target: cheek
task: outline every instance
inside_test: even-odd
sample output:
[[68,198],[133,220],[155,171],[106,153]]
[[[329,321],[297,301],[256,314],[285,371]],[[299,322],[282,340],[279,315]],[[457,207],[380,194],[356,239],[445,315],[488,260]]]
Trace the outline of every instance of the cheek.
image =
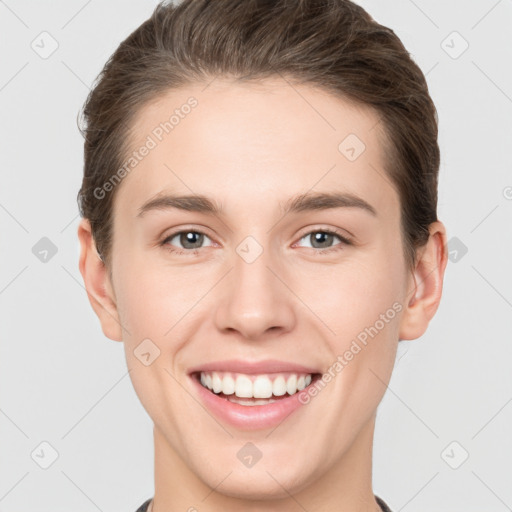
[[393,309],[393,304],[402,302],[405,279],[401,262],[387,257],[346,262],[337,266],[331,266],[322,270],[307,271],[303,273],[301,279],[295,283],[295,288],[305,304],[323,323],[333,337],[341,342],[353,337],[370,325],[379,320],[380,316],[392,308],[387,316],[396,323],[398,306]]
[[120,267],[117,276],[116,295],[118,299],[117,305],[121,320],[128,331],[125,341],[131,340],[135,343],[141,336],[157,340],[165,338],[165,334],[176,324],[190,312],[193,305],[198,301],[208,288],[208,282],[196,272],[185,267],[174,267],[152,264],[142,258],[134,258]]
[[[401,260],[388,255],[365,262],[361,260],[337,269],[333,267],[328,274],[317,276],[302,293],[310,298],[309,306],[318,316],[327,330],[320,326],[327,334],[326,338],[330,355],[327,372],[333,375],[334,386],[340,399],[339,408],[354,411],[353,422],[368,418],[374,406],[381,400],[386,388],[383,382],[389,381],[394,365],[398,341],[400,320],[404,307],[402,303],[405,275]],[[351,393],[347,394],[346,389],[350,389]]]
[[361,275],[359,284],[353,283],[346,307],[347,313],[345,319],[340,321],[341,336],[337,353],[344,355],[344,360],[348,362],[346,376],[351,376],[359,381],[369,395],[373,392],[376,399],[380,400],[385,387],[379,379],[388,382],[393,369],[398,341],[400,320],[404,309],[403,296],[405,277],[400,261],[395,262],[391,259],[383,259],[384,264],[376,263]]

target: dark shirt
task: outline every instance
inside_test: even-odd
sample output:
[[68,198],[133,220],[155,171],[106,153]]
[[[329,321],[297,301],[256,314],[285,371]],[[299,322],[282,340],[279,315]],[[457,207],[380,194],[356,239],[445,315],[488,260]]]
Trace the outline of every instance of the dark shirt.
[[392,512],[391,510],[385,502],[379,497],[375,495],[376,500],[383,512]]
[[[391,512],[390,508],[387,505],[381,498],[375,495],[376,500],[383,512]],[[152,499],[153,498],[150,498],[142,504],[137,510],[136,512],[147,512],[148,507]]]

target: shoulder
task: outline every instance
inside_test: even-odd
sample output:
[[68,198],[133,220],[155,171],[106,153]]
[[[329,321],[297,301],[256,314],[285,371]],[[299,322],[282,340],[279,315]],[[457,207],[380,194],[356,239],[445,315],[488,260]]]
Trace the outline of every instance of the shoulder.
[[385,501],[376,495],[375,496],[376,500],[383,512],[392,512],[388,505],[384,502]]
[[152,499],[153,498],[149,498],[135,511],[138,512],[147,512],[148,507]]

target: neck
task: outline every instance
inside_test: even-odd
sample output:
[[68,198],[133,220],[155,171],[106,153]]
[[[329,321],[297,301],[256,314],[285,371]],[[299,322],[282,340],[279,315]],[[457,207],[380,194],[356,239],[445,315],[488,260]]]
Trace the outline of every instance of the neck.
[[229,478],[236,469],[223,468],[212,487],[201,480],[198,476],[168,441],[163,433],[155,425],[154,430],[155,462],[155,495],[147,512],[165,512],[179,510],[191,512],[216,512],[220,510],[224,512],[237,512],[241,510],[249,512],[295,512],[300,509],[321,512],[381,512],[372,490],[372,455],[375,414],[360,432],[346,452],[336,462],[326,469],[319,470],[304,484],[295,487],[278,485],[286,491],[277,498],[265,492],[249,498],[243,496],[243,491],[235,492],[229,489]]

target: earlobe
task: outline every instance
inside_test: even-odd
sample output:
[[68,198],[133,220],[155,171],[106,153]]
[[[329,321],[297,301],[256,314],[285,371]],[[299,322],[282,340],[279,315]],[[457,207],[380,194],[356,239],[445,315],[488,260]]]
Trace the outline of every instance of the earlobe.
[[403,302],[407,305],[401,320],[399,340],[411,340],[416,339],[423,335],[437,310],[441,299],[445,269],[447,264],[446,230],[444,226],[439,220],[430,225],[429,229],[430,235],[427,244],[421,248],[414,272],[411,278],[412,284]]
[[82,219],[78,228],[78,236],[80,243],[80,248],[79,269],[83,278],[88,297],[92,307],[100,321],[103,333],[109,338],[115,341],[122,341],[122,328],[120,322],[116,304],[115,297],[106,266],[97,253],[95,242],[92,233],[90,223],[88,219]]

